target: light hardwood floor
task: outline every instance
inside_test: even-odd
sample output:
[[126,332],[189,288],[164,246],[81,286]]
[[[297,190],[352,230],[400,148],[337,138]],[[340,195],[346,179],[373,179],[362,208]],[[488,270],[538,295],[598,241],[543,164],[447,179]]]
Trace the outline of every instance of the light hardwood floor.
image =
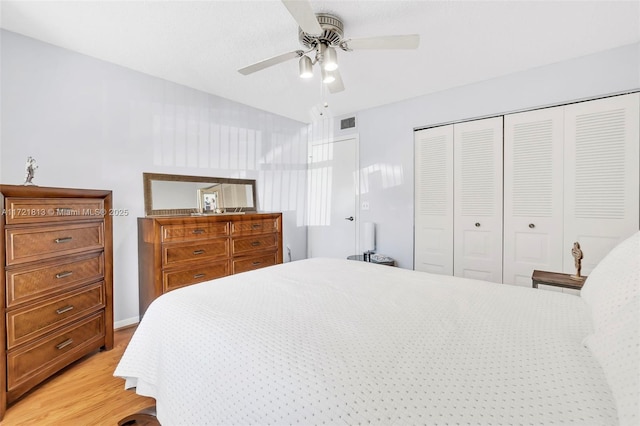
[[122,418],[155,403],[154,399],[138,396],[132,391],[125,391],[123,379],[113,377],[113,372],[136,328],[131,327],[115,331],[115,347],[110,351],[95,353],[84,358],[73,364],[46,381],[9,407],[1,424],[3,426],[26,425],[36,425],[41,426],[56,425],[93,426],[97,425],[114,426]]

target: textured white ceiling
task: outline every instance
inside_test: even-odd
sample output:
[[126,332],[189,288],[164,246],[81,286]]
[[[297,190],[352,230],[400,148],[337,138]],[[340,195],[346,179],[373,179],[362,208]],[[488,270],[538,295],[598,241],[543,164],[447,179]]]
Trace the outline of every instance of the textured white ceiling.
[[584,55],[640,41],[640,1],[430,1],[426,0],[348,1],[311,1],[314,12],[330,12],[343,19],[346,38],[419,33],[421,37],[420,49],[404,51],[338,51],[340,68],[346,91],[334,95],[323,93],[317,70],[313,80],[300,80],[297,75],[298,64],[295,59],[247,76],[237,73],[238,69],[262,59],[298,49],[297,24],[279,0],[239,1],[1,1],[1,22],[3,28],[56,45],[304,122],[311,121],[313,108],[327,100],[330,114],[341,115]]

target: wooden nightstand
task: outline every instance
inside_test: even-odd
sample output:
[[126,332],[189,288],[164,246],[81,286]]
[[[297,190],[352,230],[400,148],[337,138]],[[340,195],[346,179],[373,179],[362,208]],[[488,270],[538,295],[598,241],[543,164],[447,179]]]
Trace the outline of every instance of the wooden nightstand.
[[578,279],[573,279],[570,274],[558,273],[545,271],[533,270],[532,279],[533,288],[538,288],[539,284],[579,290],[582,288],[587,277],[583,276]]

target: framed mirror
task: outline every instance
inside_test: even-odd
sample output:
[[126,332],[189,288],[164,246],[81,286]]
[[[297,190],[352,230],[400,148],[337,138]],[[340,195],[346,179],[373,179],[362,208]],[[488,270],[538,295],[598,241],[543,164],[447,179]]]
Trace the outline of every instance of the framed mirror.
[[187,215],[226,214],[238,214],[257,211],[255,180],[165,174],[153,173],[143,173],[144,202],[146,216]]

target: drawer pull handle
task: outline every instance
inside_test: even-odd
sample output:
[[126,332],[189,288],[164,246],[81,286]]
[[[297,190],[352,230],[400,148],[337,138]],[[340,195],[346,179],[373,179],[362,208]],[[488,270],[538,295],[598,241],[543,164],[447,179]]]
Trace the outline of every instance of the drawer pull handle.
[[251,264],[254,266],[260,265],[262,262],[258,261],[255,261]]
[[204,254],[205,252],[205,250],[196,250],[192,252],[194,253],[192,254],[197,255]]
[[262,226],[262,224],[252,224],[252,228],[255,229],[261,228]]
[[68,312],[74,309],[74,307],[73,305],[69,305],[62,308],[57,309],[56,312],[59,316],[60,315],[64,313]]
[[202,234],[206,231],[203,229],[196,229],[191,232],[194,234]]
[[73,274],[73,271],[66,271],[58,273],[55,276],[56,279],[59,279],[67,277]]
[[65,237],[61,238],[57,238],[53,241],[58,244],[59,243],[63,243],[68,242],[72,240],[72,237]]
[[531,229],[535,228],[535,224],[531,223],[527,226]]
[[250,244],[255,247],[255,246],[259,246],[261,244],[260,241],[255,241]]
[[71,345],[73,343],[73,339],[68,339],[63,342],[56,345],[56,349],[60,350],[66,347],[67,346]]
[[475,227],[479,227],[482,225],[478,222],[476,222],[475,225]]
[[196,274],[192,277],[195,279],[197,279],[202,278],[206,276],[206,274],[202,273],[198,273],[200,274]]

